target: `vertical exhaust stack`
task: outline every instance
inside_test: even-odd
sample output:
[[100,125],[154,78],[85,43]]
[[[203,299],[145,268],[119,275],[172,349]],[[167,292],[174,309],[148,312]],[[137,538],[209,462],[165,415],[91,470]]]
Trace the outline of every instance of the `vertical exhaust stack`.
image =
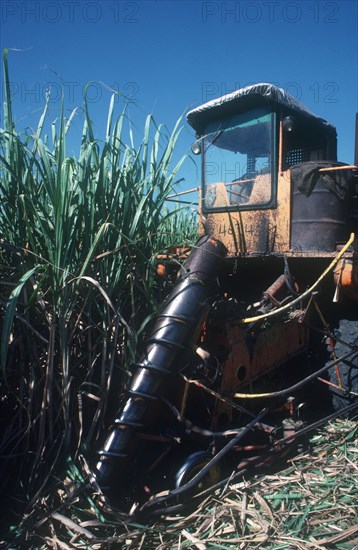
[[225,246],[218,240],[206,236],[199,239],[180,271],[176,285],[164,303],[144,346],[144,351],[138,363],[134,365],[135,371],[123,405],[118,414],[101,450],[95,470],[96,479],[103,492],[109,495],[119,493],[126,471],[138,445],[138,431],[143,428],[151,406],[165,391],[165,382],[168,377],[177,373],[185,367],[192,352],[192,346],[197,340],[212,303],[212,297],[216,287],[216,278],[227,252]]

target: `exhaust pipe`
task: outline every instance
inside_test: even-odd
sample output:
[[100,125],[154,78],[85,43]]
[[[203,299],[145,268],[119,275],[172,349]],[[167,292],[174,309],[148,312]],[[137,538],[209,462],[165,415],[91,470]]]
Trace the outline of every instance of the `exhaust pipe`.
[[138,432],[143,427],[152,403],[159,398],[165,390],[165,382],[168,377],[181,371],[186,365],[212,304],[211,300],[215,289],[217,276],[227,251],[221,242],[208,236],[199,239],[179,273],[177,283],[165,301],[144,346],[144,351],[139,361],[134,365],[135,371],[124,402],[111,428],[99,453],[99,459],[95,468],[96,481],[105,494],[117,493],[124,475],[139,443]]

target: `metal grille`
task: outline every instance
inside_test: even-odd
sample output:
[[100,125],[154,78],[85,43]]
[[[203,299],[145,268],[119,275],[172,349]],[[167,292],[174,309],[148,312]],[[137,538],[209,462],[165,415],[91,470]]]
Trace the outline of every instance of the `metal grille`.
[[298,149],[294,149],[287,151],[285,159],[285,166],[288,167],[294,165],[311,160],[311,149],[297,148]]

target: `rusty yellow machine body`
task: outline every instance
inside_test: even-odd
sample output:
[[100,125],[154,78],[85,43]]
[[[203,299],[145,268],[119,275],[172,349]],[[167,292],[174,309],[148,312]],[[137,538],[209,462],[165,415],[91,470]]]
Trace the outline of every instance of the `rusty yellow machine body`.
[[[317,408],[323,405],[316,384],[328,389],[335,411],[345,413],[356,408],[358,393],[358,188],[357,167],[337,162],[336,130],[329,123],[313,114],[284,91],[270,84],[256,84],[209,102],[189,112],[186,118],[197,134],[192,151],[201,160],[202,180],[199,196],[199,240],[181,267],[172,289],[162,306],[144,344],[140,359],[133,367],[133,377],[115,421],[100,452],[96,470],[97,482],[103,490],[114,493],[137,477],[142,488],[142,510],[157,509],[177,501],[179,494],[197,492],[219,477],[217,467],[225,453],[236,451],[237,455],[280,447],[279,433],[284,435],[287,417],[291,422],[290,436],[300,427],[301,391],[309,388]],[[155,498],[154,472],[160,473],[167,496]],[[158,271],[164,276],[166,256],[160,257]],[[167,463],[176,463],[176,474],[172,478]],[[179,250],[176,257],[186,256]]]
[[[199,232],[219,239],[228,249],[228,269],[221,279],[228,297],[242,307],[236,307],[236,318],[208,321],[207,341],[212,349],[217,332],[222,332],[219,345],[223,357],[221,392],[231,396],[241,387],[251,385],[264,374],[310,347],[310,317],[312,309],[323,325],[333,318],[349,315],[358,307],[358,276],[357,253],[358,217],[358,188],[357,167],[337,162],[336,128],[312,113],[282,90],[270,84],[258,84],[237,91],[207,103],[189,112],[187,118],[197,134],[192,151],[201,157],[202,173],[199,206]],[[313,286],[317,291],[308,302],[302,301],[280,314],[281,305]],[[321,303],[326,313],[322,314],[316,301]],[[270,311],[277,314],[265,316]]]
[[[252,184],[252,191],[247,204],[247,208],[242,207],[235,210],[225,206],[230,204],[229,189],[234,185],[221,182],[207,186],[209,193],[216,190],[216,198],[212,210],[206,211],[203,207],[204,201],[200,200],[201,208],[200,216],[211,233],[222,241],[231,256],[284,255],[290,257],[325,257],[334,256],[340,244],[349,233],[353,220],[346,219],[346,212],[342,212],[340,199],[323,186],[322,180],[317,182],[310,198],[305,197],[292,183],[291,170],[281,170],[279,164],[275,184],[275,203],[264,209],[256,202],[257,198],[252,196],[254,191],[260,197],[271,192],[272,181],[269,174],[258,175],[235,186]],[[318,177],[322,178],[325,172],[333,177],[335,173],[339,176],[346,170],[350,178],[354,167],[350,166],[336,170],[317,167]],[[285,139],[281,128],[280,140]],[[351,205],[349,196],[346,203]],[[201,229],[203,233],[203,223]]]
[[249,257],[275,255],[284,255],[290,257],[332,257],[357,227],[357,212],[356,167],[337,162],[336,132],[333,126],[313,114],[281,90],[269,84],[259,84],[242,89],[190,111],[187,119],[196,130],[197,140],[192,149],[202,157],[202,184],[199,203],[200,233],[208,232],[222,241],[227,248],[229,256]]

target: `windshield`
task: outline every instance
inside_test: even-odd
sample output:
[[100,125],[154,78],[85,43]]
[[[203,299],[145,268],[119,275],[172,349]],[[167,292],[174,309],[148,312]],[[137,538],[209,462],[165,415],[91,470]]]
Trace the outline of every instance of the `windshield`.
[[203,159],[203,194],[204,206],[205,210],[220,209],[247,209],[260,206],[267,207],[272,204],[273,198],[273,135],[273,114],[264,109],[258,109],[245,113],[236,115],[225,120],[209,124],[201,143]]

